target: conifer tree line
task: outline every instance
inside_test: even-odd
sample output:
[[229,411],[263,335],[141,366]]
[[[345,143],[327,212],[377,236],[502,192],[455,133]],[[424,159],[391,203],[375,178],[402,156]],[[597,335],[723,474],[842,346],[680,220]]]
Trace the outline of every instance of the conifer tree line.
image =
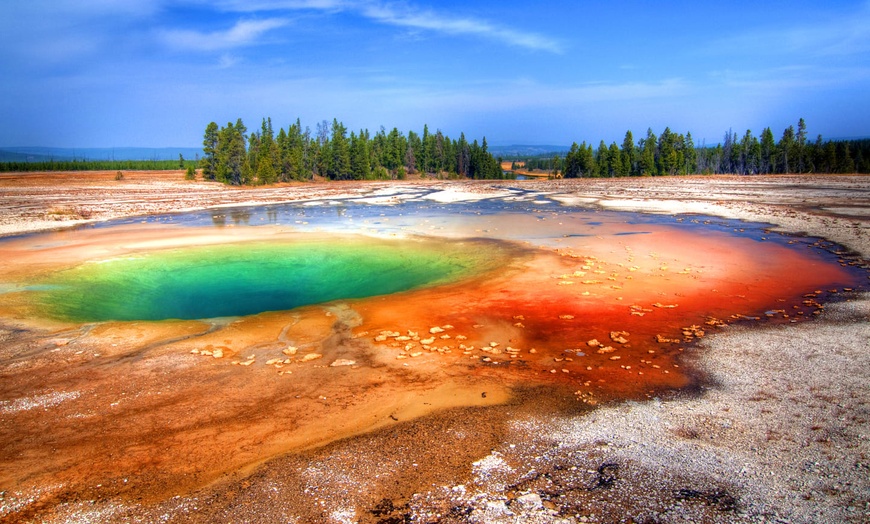
[[809,140],[805,121],[802,117],[796,126],[787,127],[777,142],[769,126],[763,130],[760,137],[755,137],[749,129],[741,136],[731,130],[725,133],[723,142],[714,146],[696,145],[690,132],[684,135],[672,132],[668,127],[657,137],[651,129],[635,143],[632,132],[628,130],[621,145],[614,142],[607,146],[602,139],[596,149],[585,141],[579,145],[575,142],[566,154],[525,159],[526,169],[557,172],[566,178],[682,175],[689,174],[733,174],[870,173],[870,139],[835,141],[824,141],[819,134],[814,141]]
[[346,125],[334,118],[331,125],[325,120],[317,124],[314,134],[308,127],[303,128],[299,119],[287,128],[274,132],[271,118],[264,118],[260,130],[249,133],[241,119],[220,128],[213,121],[206,127],[200,164],[204,178],[236,185],[269,184],[280,182],[311,180],[315,176],[336,180],[404,179],[407,175],[416,173],[487,179],[505,177],[499,162],[489,151],[485,136],[480,144],[475,140],[468,144],[463,132],[458,140],[451,139],[438,130],[434,134],[424,125],[422,136],[410,130],[407,136],[395,128],[388,132],[382,127],[373,135],[366,129],[348,134]]
[[0,172],[32,172],[49,171],[53,172],[72,171],[101,171],[128,170],[171,171],[196,167],[196,161],[183,159],[177,160],[99,160],[85,159],[30,161],[18,161],[0,162]]

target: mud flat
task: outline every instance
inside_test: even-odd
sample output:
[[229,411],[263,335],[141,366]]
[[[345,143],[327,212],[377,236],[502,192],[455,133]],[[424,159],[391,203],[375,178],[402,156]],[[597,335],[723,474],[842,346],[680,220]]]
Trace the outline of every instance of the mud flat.
[[[644,347],[653,334],[603,324],[579,342],[588,355],[565,360],[566,339],[548,351],[540,339],[559,340],[560,326],[582,319],[584,311],[565,309],[566,297],[597,292],[599,305],[617,304],[627,320],[664,319],[690,307],[693,287],[691,260],[691,240],[671,236],[672,247],[645,245],[646,236],[623,238],[618,252],[592,252],[583,239],[566,239],[548,251],[512,244],[511,267],[485,278],[401,294],[226,320],[81,324],[34,317],[26,300],[4,304],[0,339],[3,382],[0,427],[4,437],[0,515],[5,521],[346,522],[764,522],[865,522],[870,516],[870,394],[866,385],[870,343],[870,300],[856,291],[803,289],[788,307],[809,303],[810,322],[739,322],[706,327],[703,339],[681,321],[644,324],[681,343]],[[497,197],[548,199],[599,209],[630,209],[660,213],[699,213],[768,222],[783,230],[837,241],[842,264],[865,264],[870,255],[870,179],[863,177],[697,177],[651,180],[515,182],[511,183],[337,184],[244,190],[131,173],[119,184],[103,173],[70,180],[57,177],[2,178],[2,223],[6,234],[93,220],[223,205],[342,198],[394,199],[422,187],[438,202]],[[2,266],[5,275],[27,274],[94,257],[109,258],[188,236],[186,242],[225,242],[252,234],[237,227],[210,238],[201,231],[173,232],[152,223],[80,232],[74,243],[53,232],[36,254],[23,249]],[[582,388],[600,381],[641,387]],[[713,251],[713,239],[694,245],[698,252]],[[74,210],[55,221],[50,209]],[[4,243],[8,253],[27,238]],[[717,289],[734,280],[729,268]],[[811,285],[795,275],[795,290]],[[638,281],[655,283],[632,292]],[[620,348],[598,355],[599,346]],[[402,307],[401,323],[390,312]],[[257,235],[284,234],[266,228]]]

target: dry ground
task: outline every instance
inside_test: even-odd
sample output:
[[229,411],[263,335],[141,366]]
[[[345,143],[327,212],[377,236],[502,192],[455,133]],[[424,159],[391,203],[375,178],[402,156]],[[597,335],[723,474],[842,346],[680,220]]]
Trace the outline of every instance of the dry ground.
[[[686,361],[705,377],[700,388],[642,402],[620,402],[578,411],[554,406],[543,415],[522,402],[447,410],[337,442],[273,458],[197,490],[155,500],[103,499],[98,486],[78,497],[41,506],[11,485],[0,489],[0,519],[63,522],[128,521],[239,522],[870,522],[870,388],[866,387],[870,361],[870,298],[855,293],[828,307],[816,321],[794,325],[733,327],[703,341]],[[514,185],[553,193],[553,197],[576,205],[665,213],[699,213],[773,223],[783,231],[827,238],[866,259],[870,258],[870,178],[859,176],[776,176],[768,177],[689,177],[650,179],[496,182],[425,182],[468,192],[487,192]],[[114,173],[0,175],[0,234],[13,235],[111,218],[219,206],[290,201],[334,194],[368,194],[393,183],[342,183],[242,189],[182,180],[181,173],[126,173],[124,181],[113,181]],[[14,344],[21,333],[5,328],[0,344]],[[57,399],[35,398],[49,406]]]

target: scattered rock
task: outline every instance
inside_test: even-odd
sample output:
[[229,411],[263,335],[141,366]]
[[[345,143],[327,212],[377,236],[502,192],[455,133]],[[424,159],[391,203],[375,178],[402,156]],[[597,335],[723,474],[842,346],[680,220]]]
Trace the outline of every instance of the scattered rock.
[[705,332],[700,326],[696,325],[691,326],[682,328],[682,333],[684,337],[691,338],[693,337],[700,338],[705,336]]
[[323,355],[322,354],[314,353],[310,353],[302,357],[301,362],[307,362],[319,359],[323,357]]
[[615,463],[602,463],[597,470],[597,482],[591,489],[606,488],[604,489],[611,488],[617,479],[617,474],[619,470],[619,465]]
[[611,331],[610,336],[611,340],[617,343],[625,344],[629,341],[625,338],[629,336],[629,333],[625,331]]
[[331,366],[329,367],[334,367],[353,366],[357,364],[354,360],[346,359],[338,359],[329,365]]

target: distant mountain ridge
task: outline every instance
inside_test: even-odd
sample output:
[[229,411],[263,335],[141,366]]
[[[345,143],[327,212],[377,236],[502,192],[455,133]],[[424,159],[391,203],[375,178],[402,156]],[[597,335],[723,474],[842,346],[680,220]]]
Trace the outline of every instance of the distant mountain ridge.
[[509,157],[519,157],[543,155],[551,153],[564,153],[570,150],[570,146],[554,145],[510,145],[506,146],[489,146],[487,150],[495,156]]
[[0,162],[41,162],[55,160],[149,160],[177,160],[180,153],[187,160],[193,160],[203,153],[201,148],[183,147],[169,147],[157,148],[135,147],[95,148],[63,148],[31,146],[27,147],[0,147]]

